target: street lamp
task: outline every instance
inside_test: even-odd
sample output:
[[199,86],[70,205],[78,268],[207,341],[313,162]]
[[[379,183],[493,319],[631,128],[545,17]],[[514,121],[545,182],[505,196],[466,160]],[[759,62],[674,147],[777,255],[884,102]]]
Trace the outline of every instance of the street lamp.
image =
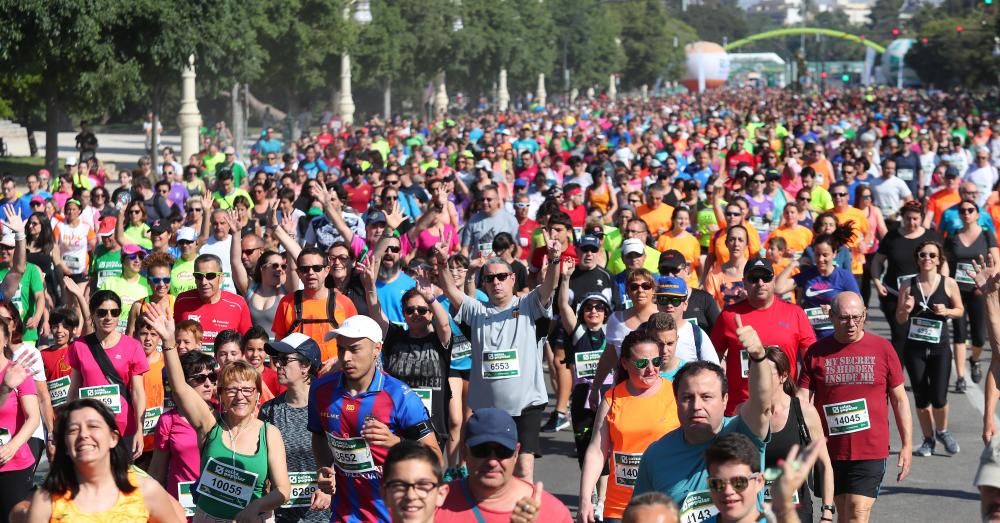
[[[340,94],[338,102],[338,112],[345,128],[352,126],[354,119],[355,106],[352,94],[351,62],[349,53],[346,51],[342,53],[340,78],[341,82]],[[369,0],[354,0],[344,9],[344,20],[352,20],[361,25],[368,25],[373,19]],[[350,15],[353,7],[353,16]]]

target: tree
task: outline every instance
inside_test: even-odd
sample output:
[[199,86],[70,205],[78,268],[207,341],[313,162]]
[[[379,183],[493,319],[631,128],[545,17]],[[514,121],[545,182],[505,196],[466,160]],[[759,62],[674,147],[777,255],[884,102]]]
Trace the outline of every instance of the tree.
[[87,117],[122,108],[125,102],[135,96],[140,85],[138,71],[134,62],[121,60],[107,29],[129,13],[130,3],[113,0],[0,0],[0,12],[4,13],[5,22],[0,25],[0,67],[9,75],[36,76],[42,79],[38,87],[38,97],[45,106],[46,138],[46,164],[49,169],[58,169],[58,134],[61,115],[70,112]]
[[[363,28],[360,32],[356,46],[357,64],[363,84],[384,90],[387,98],[392,84],[400,79],[414,76],[412,51],[414,43],[405,19],[401,16],[399,8],[386,1],[376,1],[371,4],[373,22]],[[386,113],[391,112],[391,106],[385,108]]]
[[896,38],[892,33],[893,28],[899,28],[900,24],[899,13],[904,4],[904,0],[876,0],[872,7],[870,16],[871,22],[869,26],[869,33],[865,36],[877,42],[887,42]]
[[569,72],[570,83],[568,87],[585,88],[606,83],[610,74],[621,71],[625,64],[625,55],[623,49],[616,42],[621,29],[619,17],[613,16],[607,5],[599,0],[553,0],[545,2],[550,9],[554,27],[558,69]]
[[[997,71],[1000,71],[1000,59],[993,55],[994,37],[995,32],[978,17],[968,16],[966,17],[945,17],[929,20],[919,30],[920,37],[906,55],[906,65],[913,68],[922,81],[942,88],[956,86],[967,88],[996,85],[997,79]],[[957,31],[956,27],[962,27],[962,32]]]
[[626,63],[622,71],[624,86],[630,88],[653,83],[663,75],[669,63],[681,61],[683,56],[682,41],[676,48],[672,45],[674,36],[688,38],[695,32],[682,22],[669,18],[662,2],[655,0],[634,0],[614,6],[621,23],[620,42],[626,58]]
[[746,12],[736,7],[727,7],[711,8],[701,5],[690,5],[686,12],[682,13],[680,18],[694,29],[701,40],[723,44],[725,40],[734,41],[745,37],[749,34],[746,19]]

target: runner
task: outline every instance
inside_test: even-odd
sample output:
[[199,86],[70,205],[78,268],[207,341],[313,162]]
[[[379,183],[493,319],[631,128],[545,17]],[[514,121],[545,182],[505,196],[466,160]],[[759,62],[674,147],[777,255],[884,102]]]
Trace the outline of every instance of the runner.
[[857,294],[844,291],[831,303],[831,317],[834,323],[834,334],[812,345],[805,354],[798,382],[800,399],[814,404],[821,414],[834,473],[835,503],[839,514],[850,515],[852,521],[867,522],[879,493],[889,454],[889,434],[888,409],[891,404],[900,438],[897,481],[901,482],[909,474],[912,458],[911,419],[901,366],[893,348],[886,340],[864,330],[866,310]]
[[449,493],[450,487],[444,480],[438,455],[420,443],[404,440],[390,449],[383,466],[384,476],[380,494],[385,501],[392,521],[412,523],[434,523],[437,509],[443,504]]
[[[765,518],[758,501],[759,496],[765,489],[765,481],[762,466],[762,454],[753,440],[741,433],[719,435],[705,451],[705,466],[709,475],[707,479],[712,507],[716,513],[715,521],[722,523],[734,523],[755,522]],[[682,506],[682,520],[684,514]]]
[[747,296],[747,289],[744,284],[743,279],[744,268],[749,267],[746,248],[749,232],[743,225],[732,225],[727,230],[725,236],[726,247],[731,254],[728,260],[719,265],[713,266],[706,265],[706,274],[704,278],[704,287],[706,291],[712,294],[720,308],[725,308],[745,300]]
[[242,298],[221,288],[223,271],[222,260],[213,254],[203,254],[198,256],[194,263],[194,277],[197,285],[196,289],[181,293],[175,301],[173,319],[178,323],[188,319],[198,321],[203,329],[202,350],[211,353],[216,335],[223,330],[232,329],[245,333],[251,326],[248,307]]
[[849,269],[834,266],[834,254],[847,238],[835,235],[823,234],[816,237],[811,246],[813,264],[804,267],[792,277],[793,272],[801,267],[798,261],[793,259],[778,276],[774,285],[774,293],[781,295],[797,290],[795,301],[803,308],[814,330],[817,340],[833,333],[833,326],[829,316],[830,303],[839,293],[848,291],[860,293],[856,280]]
[[717,351],[708,335],[693,321],[684,319],[688,307],[689,291],[684,279],[670,276],[661,276],[658,280],[657,293],[655,299],[659,311],[670,315],[676,323],[678,338],[676,345],[676,355],[682,362],[699,361],[708,361],[718,364],[719,360]]
[[[670,382],[658,374],[664,349],[662,342],[645,329],[629,333],[622,346],[621,364],[617,369],[614,387],[606,392],[595,416],[593,435],[582,457],[582,474],[580,484],[580,505],[577,521],[587,523],[596,521],[599,515],[604,522],[621,519],[636,482],[639,460],[649,445],[678,426],[677,408]],[[603,470],[614,475],[608,482],[603,514],[597,514],[591,498]],[[668,320],[665,338],[676,340],[676,324]]]
[[[902,285],[896,316],[897,322],[908,325],[908,333],[903,352],[905,365],[912,385],[918,420],[923,433],[923,443],[914,454],[926,457],[933,455],[936,438],[941,441],[949,454],[957,454],[961,448],[948,429],[948,416],[947,393],[951,368],[951,339],[945,327],[949,319],[963,317],[964,309],[959,284],[952,278],[940,275],[941,267],[944,262],[944,248],[937,242],[924,242],[919,245],[915,255],[919,270],[917,276]],[[974,282],[971,276],[967,276],[974,290]],[[970,201],[968,208],[975,208]]]

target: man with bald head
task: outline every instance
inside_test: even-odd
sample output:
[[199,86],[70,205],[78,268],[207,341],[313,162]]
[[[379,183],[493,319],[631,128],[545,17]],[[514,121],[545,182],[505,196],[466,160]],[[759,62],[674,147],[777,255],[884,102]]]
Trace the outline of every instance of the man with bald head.
[[899,451],[897,481],[901,481],[908,475],[912,457],[911,417],[901,364],[890,342],[864,329],[867,311],[860,296],[852,291],[838,294],[831,305],[830,317],[834,326],[834,334],[811,345],[803,358],[798,382],[800,400],[813,402],[821,416],[835,479],[835,502],[840,521],[868,522],[885,473],[890,444],[888,416],[888,409],[891,404],[901,442]]
[[[961,200],[971,200],[977,202],[981,198],[980,189],[976,184],[966,181],[961,184],[959,188],[960,201],[951,207],[943,211],[940,222],[940,233],[945,236],[956,234],[962,228],[963,224],[959,212],[959,208],[961,204]],[[990,213],[985,211],[983,207],[979,205],[978,219],[978,223],[985,231],[995,232],[993,221]]]

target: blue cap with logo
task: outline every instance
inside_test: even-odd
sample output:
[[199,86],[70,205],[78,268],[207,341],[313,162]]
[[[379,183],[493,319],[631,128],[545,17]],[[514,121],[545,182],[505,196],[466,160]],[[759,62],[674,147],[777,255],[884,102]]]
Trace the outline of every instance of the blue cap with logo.
[[511,416],[505,411],[494,408],[483,408],[475,411],[466,424],[466,446],[473,447],[486,443],[495,443],[512,450],[516,449],[518,436],[516,424]]
[[681,278],[673,276],[660,276],[657,281],[657,288],[656,293],[659,294],[675,296],[687,296],[688,290],[685,280]]
[[601,239],[596,236],[591,234],[587,234],[580,239],[578,243],[578,247],[582,249],[587,248],[601,249]]

